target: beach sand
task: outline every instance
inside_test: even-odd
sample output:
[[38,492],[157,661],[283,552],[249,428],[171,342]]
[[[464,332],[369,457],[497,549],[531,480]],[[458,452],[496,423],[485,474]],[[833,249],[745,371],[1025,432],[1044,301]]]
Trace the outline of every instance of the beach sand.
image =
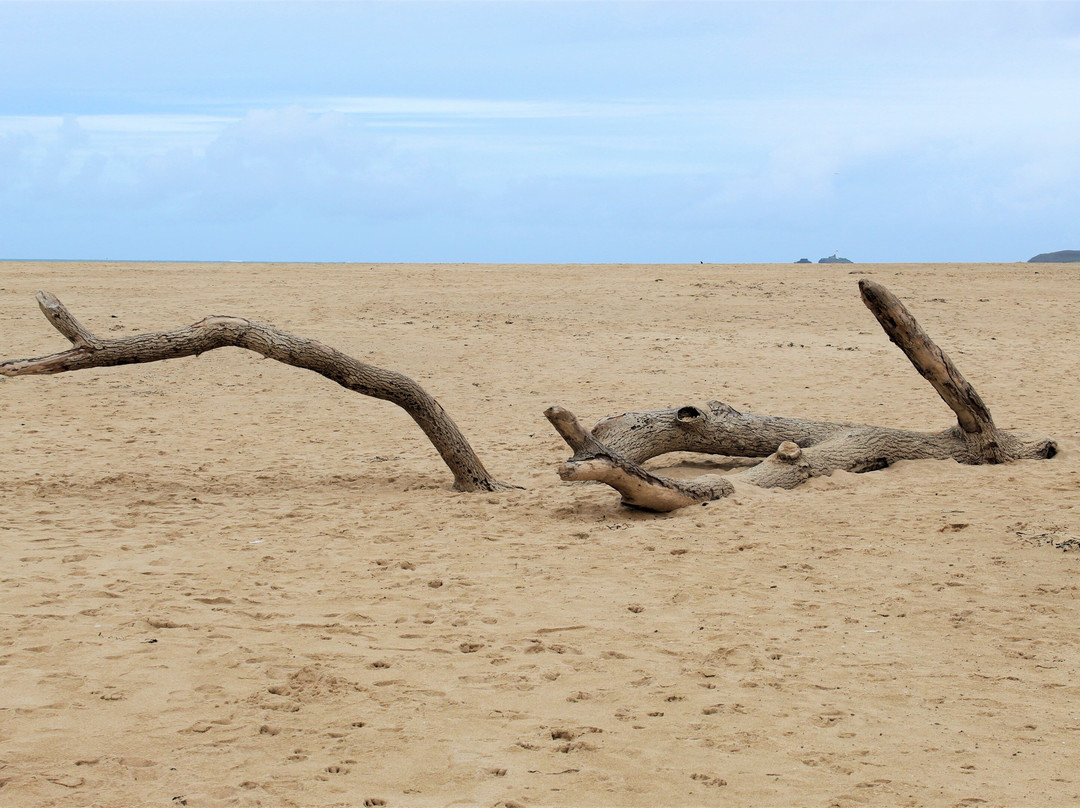
[[[1080,269],[1069,264],[551,266],[37,263],[0,263],[0,355],[34,357],[68,347],[37,310],[34,293],[51,290],[95,333],[111,337],[184,326],[212,313],[243,316],[326,342],[358,359],[411,375],[442,402],[493,473],[525,490],[463,495],[418,427],[396,406],[349,392],[322,378],[233,348],[162,363],[0,381],[2,605],[0,631],[0,805],[774,806],[939,805],[1075,805],[1080,803],[1080,551],[1064,551],[1079,535]],[[934,430],[955,424],[952,414],[884,334],[857,296],[859,276],[880,280],[901,298],[982,395],[999,425],[1057,438],[1062,452],[1052,460],[980,467],[922,460],[863,475],[839,473],[791,491],[739,490],[734,497],[662,516],[627,510],[607,486],[561,483],[555,469],[570,453],[543,417],[546,406],[563,404],[588,423],[608,414],[718,399],[751,412]],[[717,469],[716,459],[683,455],[684,474]]]

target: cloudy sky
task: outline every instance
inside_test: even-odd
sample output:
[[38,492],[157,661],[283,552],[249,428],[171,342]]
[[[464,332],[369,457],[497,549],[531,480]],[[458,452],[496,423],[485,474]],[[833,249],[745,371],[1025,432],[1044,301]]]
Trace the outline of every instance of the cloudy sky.
[[149,2],[0,2],[0,258],[326,261],[719,262],[815,260],[836,251],[857,261],[1016,261],[1044,251],[1080,248],[1080,3],[701,2]]

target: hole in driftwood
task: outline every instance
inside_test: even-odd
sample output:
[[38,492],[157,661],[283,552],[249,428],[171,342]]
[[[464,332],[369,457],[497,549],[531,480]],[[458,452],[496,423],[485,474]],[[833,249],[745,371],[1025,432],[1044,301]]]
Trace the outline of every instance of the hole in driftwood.
[[679,421],[684,422],[688,422],[705,416],[700,409],[694,406],[686,406],[678,409],[676,416]]

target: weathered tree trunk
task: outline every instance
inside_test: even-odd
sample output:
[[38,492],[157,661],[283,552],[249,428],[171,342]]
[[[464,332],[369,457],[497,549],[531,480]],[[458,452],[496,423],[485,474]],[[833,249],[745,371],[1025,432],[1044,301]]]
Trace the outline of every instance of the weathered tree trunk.
[[[828,475],[837,470],[864,472],[883,468],[903,459],[952,459],[969,465],[1053,457],[1057,450],[1054,441],[998,429],[982,400],[944,352],[926,334],[900,301],[882,285],[863,279],[859,284],[863,299],[887,333],[956,414],[959,426],[936,433],[930,433],[741,413],[719,401],[661,410],[627,413],[602,419],[590,431],[581,426],[569,411],[553,407],[545,413],[576,454],[558,470],[563,480],[599,480],[621,491],[626,504],[663,512],[725,496],[734,490],[731,483],[745,482],[764,487],[793,488],[811,477]],[[677,481],[651,474],[639,465],[649,458],[677,451],[764,458],[761,463],[726,477],[708,476],[689,481]],[[569,438],[565,424],[575,425]]]
[[412,417],[428,437],[454,475],[454,488],[461,491],[492,491],[513,488],[490,475],[454,422],[437,401],[413,380],[401,374],[365,364],[319,342],[294,336],[263,324],[236,317],[212,316],[179,330],[138,335],[119,339],[101,339],[92,334],[76,320],[58,299],[46,292],[39,292],[37,297],[40,308],[52,325],[73,344],[71,350],[40,358],[0,362],[0,374],[7,376],[54,374],[74,370],[158,361],[200,354],[217,348],[232,346],[248,349],[283,363],[316,372],[353,391],[397,404]]

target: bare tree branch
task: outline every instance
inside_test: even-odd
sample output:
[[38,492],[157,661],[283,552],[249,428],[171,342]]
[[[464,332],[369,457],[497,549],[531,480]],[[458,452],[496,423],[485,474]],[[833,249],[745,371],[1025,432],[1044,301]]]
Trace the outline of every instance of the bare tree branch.
[[60,373],[74,370],[159,361],[195,355],[226,346],[245,348],[282,363],[313,371],[355,392],[391,402],[403,408],[423,430],[454,475],[456,489],[462,491],[496,491],[514,487],[497,480],[489,474],[458,427],[437,401],[418,384],[407,376],[360,362],[318,341],[297,337],[267,325],[236,317],[212,316],[184,328],[114,339],[99,339],[77,321],[56,297],[41,291],[37,297],[42,311],[55,328],[73,343],[69,351],[33,359],[11,360],[0,363],[0,374],[9,377]]
[[900,300],[882,285],[868,279],[860,279],[859,284],[862,299],[890,338],[906,355],[918,371],[935,389],[956,415],[960,426],[968,433],[992,432],[995,428],[990,412],[978,394],[956,367],[950,358],[926,333]]

